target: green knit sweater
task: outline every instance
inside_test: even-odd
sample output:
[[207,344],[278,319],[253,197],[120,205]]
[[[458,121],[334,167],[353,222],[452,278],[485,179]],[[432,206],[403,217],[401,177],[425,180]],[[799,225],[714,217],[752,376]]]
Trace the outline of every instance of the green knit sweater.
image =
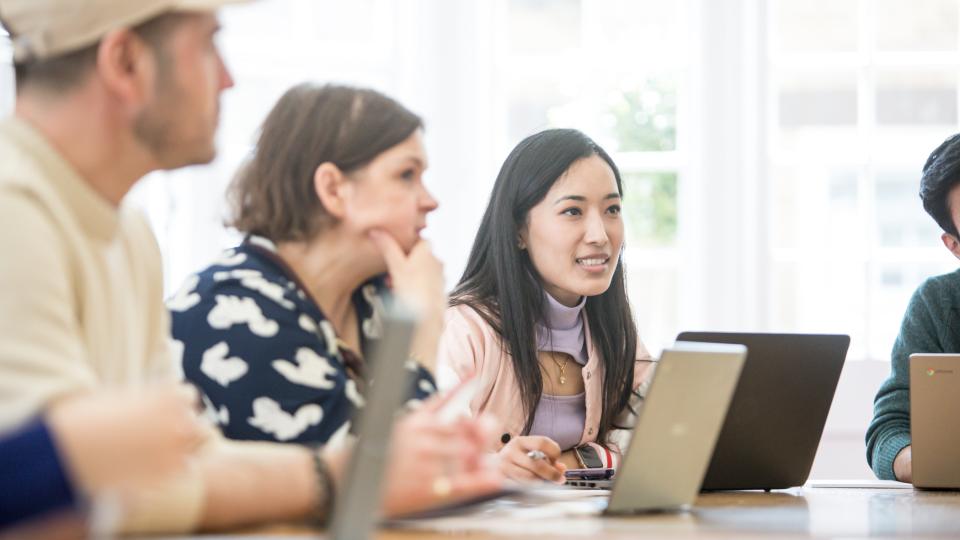
[[893,462],[897,454],[911,443],[909,397],[909,356],[913,353],[960,353],[960,270],[927,279],[913,294],[903,319],[900,331],[893,348],[891,361],[892,367],[890,376],[880,387],[874,402],[874,415],[866,434],[866,453],[868,462],[878,478],[894,480]]

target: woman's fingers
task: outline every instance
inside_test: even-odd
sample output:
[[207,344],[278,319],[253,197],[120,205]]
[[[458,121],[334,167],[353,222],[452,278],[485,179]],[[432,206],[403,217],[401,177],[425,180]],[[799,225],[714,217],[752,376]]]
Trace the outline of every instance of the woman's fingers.
[[538,460],[532,459],[524,455],[511,455],[502,470],[508,477],[518,480],[543,480],[553,482],[560,482],[563,478],[563,473],[552,464],[542,459]]
[[556,443],[547,437],[531,436],[516,437],[501,450],[501,470],[511,478],[525,480],[533,478],[556,482],[562,482],[564,478],[564,469],[558,466],[556,462],[560,455],[560,448]]
[[377,230],[370,230],[369,236],[373,242],[378,248],[383,256],[389,271],[392,273],[402,265],[406,260],[406,256],[402,248],[390,234]]
[[514,461],[518,466],[522,467],[531,472],[541,479],[554,482],[560,482],[563,478],[563,474],[554,463],[545,459],[533,459],[525,455]]
[[433,253],[429,243],[420,239],[407,254],[392,236],[382,231],[372,230],[368,235],[382,253],[392,281],[394,294],[416,312],[422,316],[442,312],[446,303],[446,297],[443,290],[443,266]]
[[514,480],[532,482],[542,480],[539,476],[532,471],[513,462],[506,462],[501,467],[501,472],[506,476]]
[[528,452],[534,450],[538,450],[544,453],[549,460],[554,461],[560,458],[562,452],[558,444],[550,438],[542,436],[524,436],[515,439],[522,448]]

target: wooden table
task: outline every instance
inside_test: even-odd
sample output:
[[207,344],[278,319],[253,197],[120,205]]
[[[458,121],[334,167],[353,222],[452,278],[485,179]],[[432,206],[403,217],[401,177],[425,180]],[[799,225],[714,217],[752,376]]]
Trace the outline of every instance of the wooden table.
[[[902,489],[796,488],[792,490],[769,493],[755,492],[732,492],[703,494],[689,512],[668,513],[623,517],[603,517],[585,514],[559,517],[522,515],[507,517],[502,514],[504,502],[481,508],[478,515],[453,517],[424,521],[411,530],[383,529],[376,537],[383,540],[408,540],[416,538],[466,538],[472,540],[515,538],[625,539],[642,538],[770,538],[833,537],[854,538],[872,536],[901,537],[960,537],[960,492],[939,492]],[[259,537],[319,536],[316,532],[301,529],[272,527],[248,532]]]

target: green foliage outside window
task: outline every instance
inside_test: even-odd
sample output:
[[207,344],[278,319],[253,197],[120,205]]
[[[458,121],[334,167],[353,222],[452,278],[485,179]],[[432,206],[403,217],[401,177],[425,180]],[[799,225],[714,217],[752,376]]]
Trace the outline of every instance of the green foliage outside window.
[[[672,83],[661,80],[649,79],[638,88],[624,91],[610,108],[619,152],[657,152],[672,151],[676,149],[676,114],[677,96],[675,87]],[[624,212],[627,225],[627,242],[632,245],[656,247],[673,245],[676,241],[677,219],[677,173],[661,172],[629,173],[624,175]]]
[[613,115],[615,133],[618,140],[620,152],[673,151],[676,147],[676,113],[677,97],[675,87],[670,83],[658,80],[648,80],[641,88],[624,91],[612,106],[610,111]]
[[623,214],[627,226],[626,237],[627,244],[650,247],[657,247],[673,245],[676,239],[677,223],[677,175],[673,172],[657,172],[653,173],[633,173],[624,175],[623,179],[624,187]]

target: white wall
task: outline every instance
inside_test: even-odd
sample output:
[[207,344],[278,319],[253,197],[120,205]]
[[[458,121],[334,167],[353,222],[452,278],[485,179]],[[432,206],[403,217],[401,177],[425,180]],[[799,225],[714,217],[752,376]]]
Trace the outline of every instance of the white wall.
[[876,390],[889,374],[889,363],[874,361],[849,361],[844,367],[818,452],[811,473],[812,479],[859,479],[872,478],[873,474],[867,463],[865,455],[865,431],[873,413],[873,400]]

